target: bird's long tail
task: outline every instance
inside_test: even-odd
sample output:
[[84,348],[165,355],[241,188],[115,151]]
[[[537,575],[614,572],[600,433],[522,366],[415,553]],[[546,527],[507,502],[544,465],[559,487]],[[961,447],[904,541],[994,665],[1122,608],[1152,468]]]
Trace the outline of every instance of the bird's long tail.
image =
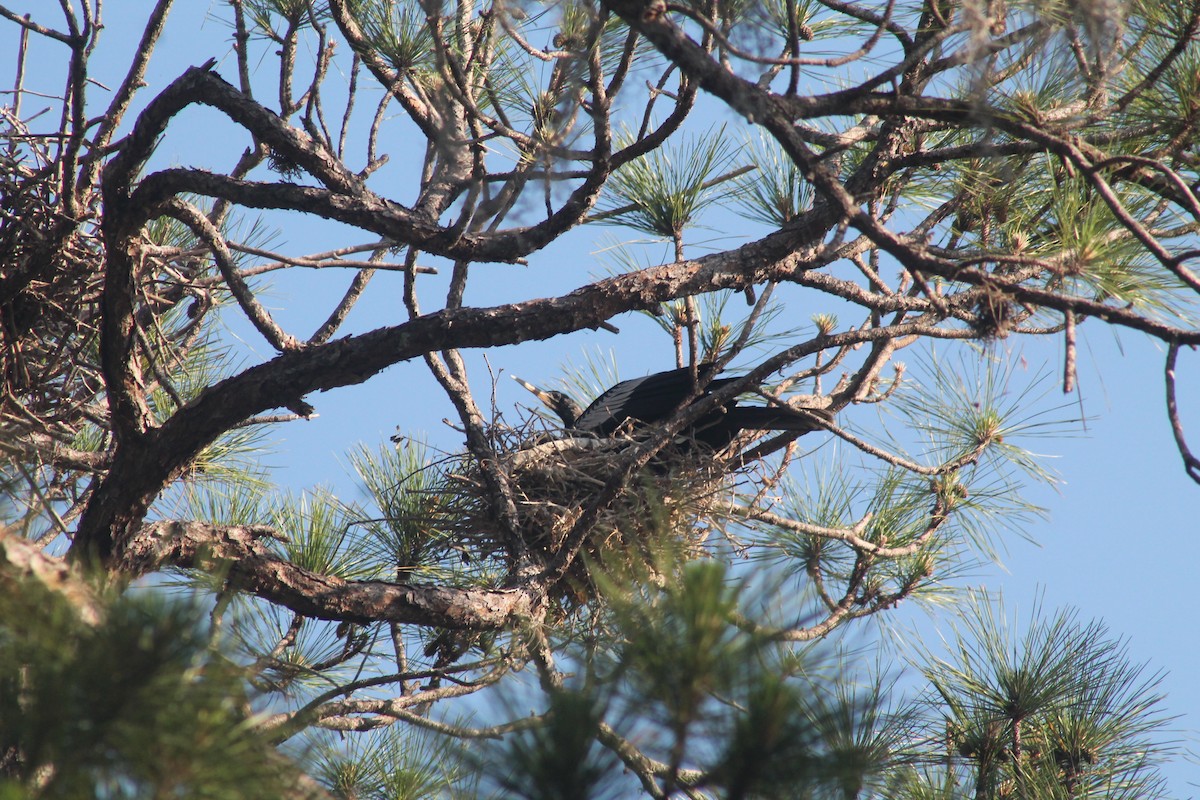
[[728,411],[724,424],[746,430],[814,431],[823,429],[817,419],[831,420],[833,416],[823,409],[813,409],[802,411],[791,411],[779,408],[746,406],[737,406]]

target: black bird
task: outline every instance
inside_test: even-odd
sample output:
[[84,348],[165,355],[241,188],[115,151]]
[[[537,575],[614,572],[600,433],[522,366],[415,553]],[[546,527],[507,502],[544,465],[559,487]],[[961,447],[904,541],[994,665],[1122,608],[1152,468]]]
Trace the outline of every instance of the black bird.
[[[628,420],[645,425],[667,421],[695,391],[691,368],[681,368],[620,382],[604,392],[584,410],[563,392],[543,390],[514,376],[517,381],[536,396],[562,419],[565,429],[605,437],[611,436]],[[775,407],[739,406],[735,397],[705,414],[682,433],[717,450],[724,448],[743,430],[770,430],[808,432],[822,428],[809,414],[829,418],[828,412],[814,409],[808,413]],[[736,377],[712,379],[691,402],[699,402],[724,386],[740,380]],[[701,365],[699,374],[702,381],[709,366]]]

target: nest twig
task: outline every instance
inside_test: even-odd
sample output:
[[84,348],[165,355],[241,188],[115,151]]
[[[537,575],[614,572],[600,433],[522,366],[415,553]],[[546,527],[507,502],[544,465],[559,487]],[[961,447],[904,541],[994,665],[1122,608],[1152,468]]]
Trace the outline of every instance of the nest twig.
[[[630,478],[614,500],[605,508],[587,536],[564,581],[552,590],[554,598],[573,608],[597,596],[597,570],[643,575],[653,579],[660,574],[663,550],[689,558],[702,554],[709,530],[704,522],[727,475],[724,462],[712,451],[692,442],[680,442],[661,451],[648,466]],[[496,448],[507,455],[501,460],[517,504],[520,537],[527,551],[547,564],[559,553],[567,536],[585,509],[619,469],[635,438],[551,438],[510,431],[508,446]],[[454,476],[461,499],[455,515],[456,539],[469,545],[480,557],[514,563],[513,545],[493,509],[478,466],[468,458]]]

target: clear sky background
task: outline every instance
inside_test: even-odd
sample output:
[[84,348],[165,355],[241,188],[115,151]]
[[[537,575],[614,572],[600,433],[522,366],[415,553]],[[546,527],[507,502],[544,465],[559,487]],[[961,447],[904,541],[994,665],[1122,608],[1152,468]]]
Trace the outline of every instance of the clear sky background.
[[[993,347],[1023,359],[1017,375],[1050,371],[1046,405],[1071,404],[1055,416],[1087,418],[1067,427],[1065,436],[1033,443],[1062,481],[1058,488],[1032,492],[1029,499],[1048,509],[1048,517],[1025,528],[1033,542],[1006,536],[1003,564],[985,565],[964,581],[1004,593],[1011,618],[1024,620],[1040,597],[1043,608],[1075,607],[1083,620],[1100,619],[1127,641],[1132,659],[1165,672],[1166,709],[1181,716],[1175,726],[1182,749],[1200,750],[1200,682],[1194,677],[1200,646],[1196,582],[1200,568],[1200,488],[1186,477],[1166,419],[1161,350],[1137,333],[1113,331],[1093,321],[1081,327],[1078,392],[1064,398],[1053,380],[1061,372],[1062,340],[1005,340]],[[355,498],[345,454],[359,442],[374,447],[398,431],[419,434],[446,450],[461,446],[461,436],[440,422],[454,411],[420,361],[397,365],[364,384],[309,397],[320,417],[277,427],[268,461],[281,485],[296,490],[323,484]],[[566,364],[582,364],[584,352],[612,353],[626,378],[673,366],[669,342],[641,317],[614,319],[622,334],[587,332],[487,352],[488,362],[497,373],[496,406],[511,420],[531,399],[500,371],[551,384]],[[488,305],[568,291],[605,272],[602,251],[619,230],[591,226],[531,257],[529,266],[489,265],[475,267],[467,304]],[[229,27],[208,17],[209,0],[179,0],[151,66],[142,103],[190,65],[217,57],[219,72],[232,81],[236,75]],[[228,168],[248,139],[210,110],[189,110],[171,127],[156,157],[158,166],[177,164]],[[329,270],[279,279],[268,302],[285,327],[300,320],[299,334],[313,330],[352,277]],[[92,77],[111,88],[119,84],[140,31],[147,3],[111,0],[104,5],[107,27]],[[348,333],[404,321],[398,276],[380,275],[351,317]],[[336,225],[293,219],[272,246],[299,255],[362,240]],[[1179,361],[1179,387],[1195,449],[1200,449],[1200,353],[1184,352]],[[62,90],[57,65],[65,50],[35,37],[27,88],[55,95]],[[397,193],[409,192],[414,183],[405,179],[418,165],[403,160],[424,148],[421,142],[383,141],[380,149],[392,154]],[[1176,797],[1200,794],[1200,765],[1184,755],[1165,770]],[[730,213],[708,218],[714,247],[729,247],[752,236],[748,224]],[[273,355],[253,330],[231,321],[228,335],[250,365]],[[948,621],[911,608],[896,614],[895,621],[928,638]],[[50,3],[43,1],[6,5],[56,26],[59,21]],[[470,359],[478,398],[488,398],[488,377],[481,357]],[[16,52],[16,28],[5,24],[0,55]],[[854,424],[870,427],[873,409],[850,409]],[[101,88],[92,86],[95,114],[110,100]],[[807,321],[813,309],[788,307],[796,325]],[[442,295],[435,276],[424,295],[432,306]],[[277,69],[273,60],[259,66],[265,74]],[[225,16],[223,4],[212,3],[213,14]],[[747,128],[729,119],[731,132]],[[38,104],[26,98],[27,113]]]

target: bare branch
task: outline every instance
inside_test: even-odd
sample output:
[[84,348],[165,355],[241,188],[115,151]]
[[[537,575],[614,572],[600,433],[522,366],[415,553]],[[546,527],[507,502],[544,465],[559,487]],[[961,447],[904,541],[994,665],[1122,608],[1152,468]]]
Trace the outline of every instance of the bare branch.
[[333,576],[317,574],[283,560],[264,542],[280,535],[264,527],[218,526],[196,521],[159,521],[144,525],[116,556],[123,572],[134,577],[168,566],[225,570],[231,585],[312,618],[364,623],[380,620],[460,629],[493,630],[512,626],[517,619],[528,617],[533,606],[531,593],[517,589],[486,590],[367,581],[346,581]]
[[1176,398],[1176,379],[1175,370],[1180,344],[1171,344],[1166,358],[1165,375],[1168,415],[1176,443],[1184,462],[1185,470],[1194,481],[1200,484],[1200,460],[1191,451],[1187,445],[1182,423],[1179,416]]

